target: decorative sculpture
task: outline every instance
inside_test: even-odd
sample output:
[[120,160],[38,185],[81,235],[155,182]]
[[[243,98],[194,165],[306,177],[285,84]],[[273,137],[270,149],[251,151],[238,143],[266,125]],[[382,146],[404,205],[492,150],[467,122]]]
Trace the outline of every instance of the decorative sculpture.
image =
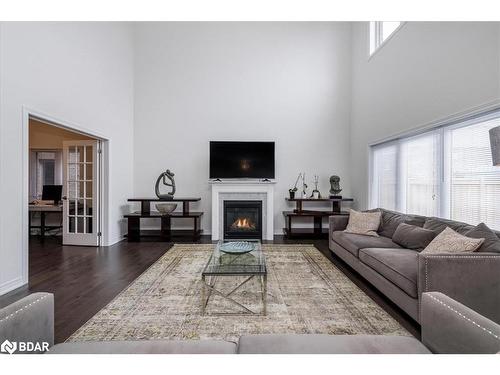
[[332,175],[330,178],[330,182],[331,188],[329,191],[331,196],[339,198],[339,194],[342,190],[340,187],[340,177],[335,175]]
[[[176,187],[174,179],[174,173],[173,173],[168,169],[160,175],[157,180],[155,186],[155,192],[158,198],[162,200],[172,200],[176,191]],[[165,186],[167,186],[172,187],[172,191],[169,192],[165,194],[161,194],[159,186],[161,180]],[[168,178],[169,182],[167,180]]]
[[302,198],[305,199],[307,198],[307,191],[308,186],[305,181],[305,172],[303,172],[302,175]]
[[299,175],[297,177],[294,187],[290,189],[289,190],[290,199],[294,199],[295,197],[295,193],[296,193],[298,189],[297,187],[300,177],[301,179],[302,173],[299,173]]
[[319,177],[318,175],[314,175],[314,183],[315,187],[313,191],[312,190],[311,198],[316,199],[317,199],[321,198],[321,194],[319,190],[318,189]]

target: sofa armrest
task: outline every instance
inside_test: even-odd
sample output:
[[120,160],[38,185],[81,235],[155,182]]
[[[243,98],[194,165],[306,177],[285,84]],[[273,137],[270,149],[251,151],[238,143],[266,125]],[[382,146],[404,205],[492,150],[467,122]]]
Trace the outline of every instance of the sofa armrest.
[[[47,293],[33,293],[0,310],[0,344],[7,340],[18,343],[21,342],[27,342],[38,343],[41,347],[43,342],[48,344],[48,348],[54,344],[54,301],[53,294]],[[19,345],[17,345],[17,351],[19,351]],[[44,352],[42,350],[34,352]]]
[[500,253],[463,253],[461,254],[419,254],[418,261],[418,288],[419,296],[426,292],[441,292],[472,309],[495,322],[500,323]]
[[341,215],[332,215],[334,216],[329,216],[329,233],[331,233],[335,231],[341,231],[345,229],[346,229],[349,220],[349,216]]
[[441,293],[432,292],[422,294],[421,314],[422,340],[424,345],[434,353],[453,354],[483,354],[496,353],[500,351],[500,325],[497,324],[458,302]]

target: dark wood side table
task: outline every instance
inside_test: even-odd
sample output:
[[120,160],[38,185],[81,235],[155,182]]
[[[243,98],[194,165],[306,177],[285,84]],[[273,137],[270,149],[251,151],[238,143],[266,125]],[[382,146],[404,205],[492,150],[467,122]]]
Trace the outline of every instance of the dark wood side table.
[[[287,201],[296,203],[296,208],[292,211],[282,211],[285,218],[285,228],[283,228],[284,233],[287,238],[311,238],[315,239],[326,238],[328,237],[328,228],[323,228],[323,218],[335,215],[347,216],[349,212],[342,211],[341,206],[342,202],[352,202],[353,198],[321,198],[317,199],[311,198],[296,198],[294,199],[286,198]],[[332,211],[310,210],[303,210],[303,202],[331,202],[332,206]],[[292,219],[299,217],[312,217],[314,223],[313,228],[292,228]]]
[[[157,198],[132,198],[127,200],[130,202],[141,202],[141,211],[131,213],[124,215],[128,222],[128,231],[127,238],[129,242],[138,242],[144,237],[157,237],[163,241],[170,241],[174,238],[180,238],[187,237],[195,241],[199,240],[202,234],[201,223],[201,218],[204,212],[194,212],[190,211],[190,203],[201,201],[201,198],[175,198],[171,200],[161,200]],[[151,202],[160,202],[164,203],[177,202],[182,202],[183,207],[183,211],[175,211],[168,214],[162,214],[156,211],[151,211]],[[172,230],[171,225],[172,219],[187,218],[193,220],[193,230]],[[140,225],[140,220],[144,218],[156,218],[161,220],[161,230],[141,230]]]

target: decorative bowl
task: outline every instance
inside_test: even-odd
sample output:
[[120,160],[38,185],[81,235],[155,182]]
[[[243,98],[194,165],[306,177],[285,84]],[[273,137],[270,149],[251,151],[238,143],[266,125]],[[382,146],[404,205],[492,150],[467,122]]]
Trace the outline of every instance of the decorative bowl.
[[243,254],[248,253],[254,250],[255,249],[255,245],[251,242],[245,241],[236,241],[234,242],[227,242],[220,245],[220,251],[221,251],[228,254]]
[[172,203],[159,203],[155,205],[156,209],[162,214],[168,214],[172,212],[176,209],[177,205],[178,204]]

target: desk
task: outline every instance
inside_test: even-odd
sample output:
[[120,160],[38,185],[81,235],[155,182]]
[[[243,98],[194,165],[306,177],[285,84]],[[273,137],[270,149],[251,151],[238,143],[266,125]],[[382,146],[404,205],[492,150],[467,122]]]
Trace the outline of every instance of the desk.
[[[62,225],[54,226],[47,226],[45,223],[46,214],[51,213],[60,213],[62,216],[63,207],[58,205],[43,205],[29,204],[29,230],[31,235],[31,229],[36,228],[40,228],[40,235],[42,239],[45,237],[45,231],[53,229],[58,229],[62,228]],[[31,214],[34,212],[40,212],[41,217],[39,226],[31,226]]]

